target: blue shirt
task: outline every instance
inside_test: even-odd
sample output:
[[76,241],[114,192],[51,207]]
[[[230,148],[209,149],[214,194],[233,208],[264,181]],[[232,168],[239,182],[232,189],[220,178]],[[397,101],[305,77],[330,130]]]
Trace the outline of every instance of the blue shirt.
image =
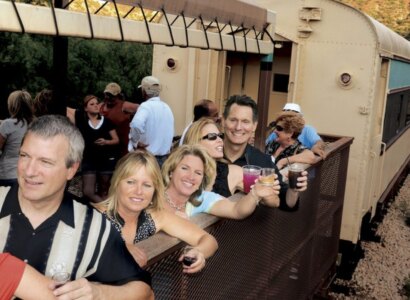
[[194,206],[189,202],[187,203],[185,211],[189,218],[190,217],[200,213],[210,213],[210,211],[214,204],[219,201],[223,199],[224,199],[224,197],[216,193],[207,191],[205,191],[196,199],[202,203],[198,206]]
[[[315,128],[309,125],[305,125],[301,133],[298,137],[298,139],[306,148],[310,149],[321,139],[317,132]],[[265,145],[267,145],[278,137],[275,132],[272,132],[268,137],[265,142]]]

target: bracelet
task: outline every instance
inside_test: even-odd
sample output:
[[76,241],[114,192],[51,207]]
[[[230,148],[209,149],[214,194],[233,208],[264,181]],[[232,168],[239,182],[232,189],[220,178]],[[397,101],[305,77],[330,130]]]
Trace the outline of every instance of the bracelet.
[[252,188],[250,192],[252,194],[250,195],[256,198],[255,202],[256,204],[256,206],[258,206],[260,201],[261,201],[261,198],[255,194],[254,188]]

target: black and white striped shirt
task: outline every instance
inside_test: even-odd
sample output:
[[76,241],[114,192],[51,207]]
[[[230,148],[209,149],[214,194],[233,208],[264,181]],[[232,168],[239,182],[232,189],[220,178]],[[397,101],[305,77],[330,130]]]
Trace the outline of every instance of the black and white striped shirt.
[[[72,280],[84,277],[91,281],[117,285],[136,280],[140,280],[150,284],[150,277],[149,273],[141,269],[128,251],[119,233],[101,213],[91,207],[80,203],[72,199],[69,194],[65,194],[64,198],[59,208],[54,214],[34,230],[33,227],[21,210],[18,199],[18,186],[14,185],[8,192],[5,197],[0,197],[0,251],[10,253],[25,261],[39,271],[47,276],[51,276],[57,268],[64,267],[66,271],[70,272]],[[0,187],[0,194],[5,192],[4,187]]]

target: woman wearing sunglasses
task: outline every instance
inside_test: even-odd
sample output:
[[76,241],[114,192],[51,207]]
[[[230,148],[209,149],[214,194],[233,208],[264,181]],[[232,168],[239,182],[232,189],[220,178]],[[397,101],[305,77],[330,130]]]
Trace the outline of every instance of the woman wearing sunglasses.
[[304,163],[311,164],[315,162],[315,158],[314,153],[302,145],[298,139],[299,134],[302,132],[305,122],[303,118],[300,114],[289,111],[281,113],[275,121],[275,125],[273,130],[277,136],[277,138],[266,144],[265,153],[271,155],[278,168],[281,169],[289,163]]
[[192,124],[185,137],[183,143],[190,145],[201,145],[216,162],[216,176],[215,181],[212,187],[212,191],[217,193],[225,197],[231,196],[235,191],[243,189],[243,175],[242,168],[236,165],[226,163],[226,162],[223,158],[224,154],[223,149],[223,142],[224,134],[219,131],[218,127],[214,121],[208,118],[202,118]]
[[[166,189],[165,195],[166,203],[166,209],[180,216],[187,218],[200,213],[206,213],[221,217],[236,219],[242,219],[250,215],[255,209],[261,198],[270,197],[273,193],[276,198],[278,192],[275,186],[265,186],[257,181],[250,192],[235,202],[231,201],[217,193],[208,191],[214,182],[216,167],[215,161],[201,145],[188,145],[184,144],[173,151],[165,162],[162,168],[162,174]],[[214,139],[214,135],[207,135],[211,140]],[[217,137],[214,141],[221,139],[216,131]],[[191,127],[187,133],[187,137],[191,129],[196,127]],[[213,151],[219,151],[217,148]]]

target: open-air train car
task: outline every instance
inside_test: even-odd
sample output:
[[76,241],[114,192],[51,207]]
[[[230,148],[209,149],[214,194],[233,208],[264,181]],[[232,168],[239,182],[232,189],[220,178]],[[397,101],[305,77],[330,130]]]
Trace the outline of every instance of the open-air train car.
[[[400,174],[408,169],[410,157],[410,43],[383,25],[361,12],[338,1],[326,0],[257,0],[252,2],[277,13],[275,29],[275,47],[273,57],[272,78],[265,88],[269,89],[269,110],[265,125],[274,118],[286,102],[300,103],[307,123],[316,127],[319,133],[355,137],[351,148],[341,233],[341,239],[355,245],[360,238],[360,229],[364,216],[374,216],[378,202],[383,202]],[[167,88],[167,101],[175,104],[174,109],[178,115],[177,131],[181,132],[185,125],[191,121],[193,103],[202,98],[214,99],[223,109],[223,102],[229,94],[247,94],[258,100],[262,84],[259,79],[263,62],[260,55],[237,53],[226,51],[206,51],[155,46],[153,73],[160,77]],[[169,57],[178,62],[175,68],[167,67],[166,62]],[[180,110],[181,98],[186,102],[186,109]]]

